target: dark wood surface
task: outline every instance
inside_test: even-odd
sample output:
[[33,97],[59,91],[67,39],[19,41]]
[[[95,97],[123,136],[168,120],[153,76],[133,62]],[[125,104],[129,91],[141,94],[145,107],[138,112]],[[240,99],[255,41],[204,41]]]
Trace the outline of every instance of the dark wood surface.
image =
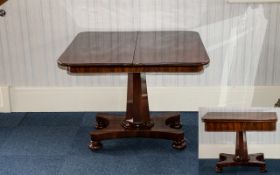
[[174,114],[168,113],[158,115],[160,116],[155,116],[151,117],[153,124],[151,128],[143,128],[141,123],[140,128],[137,128],[137,125],[132,125],[136,128],[127,128],[122,126],[121,124],[127,116],[120,116],[105,114],[98,113],[96,118],[97,122],[96,126],[97,130],[90,133],[91,137],[91,141],[89,145],[89,148],[94,151],[94,150],[98,150],[103,147],[101,141],[111,139],[125,138],[138,137],[146,138],[163,139],[167,139],[172,141],[172,148],[180,150],[186,147],[184,132],[181,128],[180,121],[180,114],[172,113]]
[[266,165],[264,157],[264,154],[262,153],[249,154],[248,157],[248,161],[243,161],[239,160],[237,161],[236,157],[238,156],[231,154],[221,153],[219,156],[219,160],[216,165],[216,172],[220,173],[222,172],[224,167],[239,166],[243,166],[258,167],[261,173],[263,173],[267,172]]
[[205,130],[208,131],[274,131],[276,128],[277,114],[274,112],[211,112],[204,115],[202,119],[205,124]]
[[75,66],[85,67],[92,66],[108,66],[112,67],[117,66],[123,66],[123,67],[127,66],[132,65],[133,58],[137,36],[137,32],[84,32],[78,34],[70,45],[62,55],[57,62],[62,66],[66,66],[70,67]]
[[149,65],[164,66],[162,65],[169,66],[201,66],[205,65],[209,63],[209,59],[204,46],[202,42],[198,33],[196,32],[174,31],[162,31],[160,32],[140,32],[138,35],[137,45],[135,53],[135,57],[133,63],[135,65]]
[[110,114],[97,114],[96,120],[97,124],[96,127],[98,130],[90,133],[91,137],[91,141],[88,147],[92,150],[96,150],[101,149],[102,145],[101,141],[104,140],[120,138],[131,137],[143,137],[164,139],[173,140],[172,147],[176,149],[183,149],[187,146],[184,137],[184,131],[180,128],[182,128],[180,121],[180,115],[176,113],[168,114],[162,114],[156,117],[150,117],[150,113],[149,109],[147,88],[145,74],[135,73],[129,73],[128,77],[127,100],[127,106],[126,115],[122,116],[117,116]]
[[221,153],[219,159],[218,163],[216,165],[216,172],[222,172],[223,168],[229,166],[254,166],[259,167],[261,172],[266,172],[266,166],[263,153],[249,154],[248,153],[246,134],[246,131],[272,131],[276,130],[277,114],[274,112],[211,112],[202,117],[202,121],[205,122],[205,131],[231,131],[236,132],[236,143],[235,154],[229,154]]
[[6,0],[0,0],[0,6],[6,2],[8,1]]
[[85,32],[78,34],[78,35],[58,60],[58,64],[63,67],[66,67],[69,72],[76,73],[117,72],[198,72],[203,70],[203,66],[209,64],[209,59],[204,46],[197,32],[179,31],[181,32],[168,31],[164,32]]
[[146,80],[145,74],[136,73],[129,73],[128,76],[127,98],[127,106],[126,117],[122,123],[123,128],[133,128],[135,127],[140,128],[138,127],[145,128],[150,128],[153,126],[153,122],[151,120],[149,111],[148,96]]
[[116,66],[67,66],[67,68],[68,72],[73,73],[125,73],[123,72],[132,73],[151,72],[168,72],[172,73],[181,72],[199,72],[203,70],[204,69],[203,66],[189,66],[191,67],[183,66],[155,66],[157,65],[151,66],[136,66],[130,65],[124,66],[120,66],[114,65]]
[[154,118],[150,116],[146,79],[145,72],[199,72],[203,70],[204,66],[209,63],[209,59],[203,44],[198,33],[194,32],[172,32],[88,32],[80,33],[74,40],[58,60],[59,66],[66,68],[69,73],[108,73],[117,72],[128,73],[127,104],[126,114],[122,118],[114,116],[110,114],[97,114],[96,120],[97,124],[96,126],[97,130],[90,133],[92,139],[88,147],[92,150],[99,150],[102,146],[101,140],[129,137],[146,137],[173,140],[172,147],[176,149],[184,149],[186,145],[179,114],[164,114]]
[[228,122],[234,122],[238,121],[249,122],[258,122],[269,121],[273,122],[277,121],[277,114],[274,112],[209,112],[203,117],[203,121],[207,122],[208,121]]

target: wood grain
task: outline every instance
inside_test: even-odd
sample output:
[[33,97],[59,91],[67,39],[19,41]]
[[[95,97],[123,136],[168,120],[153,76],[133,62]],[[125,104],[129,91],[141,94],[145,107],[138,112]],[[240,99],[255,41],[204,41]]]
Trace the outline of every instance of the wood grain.
[[89,145],[89,148],[94,151],[102,148],[102,144],[101,141],[106,140],[112,139],[127,138],[137,137],[148,138],[161,139],[165,139],[173,141],[172,146],[175,149],[181,150],[185,148],[186,144],[184,136],[184,131],[180,125],[180,114],[167,114],[155,116],[152,117],[154,125],[150,128],[140,128],[128,129],[119,124],[124,120],[125,116],[119,116],[107,114],[102,114],[98,113],[96,117],[97,125],[97,130],[90,132],[91,137],[91,141]]
[[138,38],[137,42],[137,46],[135,54],[134,63],[136,65],[171,65],[176,66],[174,65],[181,66],[198,66],[205,65],[209,63],[209,58],[206,52],[206,50],[202,42],[198,33],[189,31],[188,32],[184,31],[161,31],[159,32],[140,32]]
[[249,122],[261,122],[268,121],[273,122],[277,121],[277,114],[274,112],[210,112],[203,116],[203,121],[206,122],[210,121],[213,122],[234,122],[238,121]]
[[205,122],[205,130],[208,131],[222,131],[220,132],[229,131],[236,132],[236,137],[235,154],[230,154],[220,153],[219,160],[216,165],[216,172],[222,172],[224,167],[233,166],[254,166],[259,168],[260,172],[266,172],[266,164],[264,160],[264,153],[248,154],[247,140],[246,133],[248,131],[276,131],[277,114],[274,112],[211,112],[202,117],[202,121]]
[[187,146],[184,137],[184,133],[180,120],[180,114],[175,113],[169,114],[163,114],[158,117],[150,117],[150,113],[149,108],[147,86],[146,81],[145,74],[135,73],[129,73],[128,79],[127,98],[127,107],[125,116],[118,117],[114,115],[110,114],[97,114],[96,119],[96,126],[97,130],[91,132],[91,141],[88,147],[92,150],[96,150],[101,149],[102,145],[101,141],[104,140],[120,138],[138,137],[157,138],[172,140],[173,142],[172,147],[176,149],[183,149]]
[[131,73],[150,72],[167,72],[171,73],[180,72],[199,72],[203,70],[203,66],[156,66],[146,66],[124,65],[121,66],[117,65],[111,66],[107,65],[109,66],[68,66],[67,68],[69,72],[74,73],[109,73],[107,72],[114,73],[122,73],[126,72]]
[[205,122],[205,130],[208,131],[272,131],[276,130],[276,128],[277,114],[273,112],[223,112],[219,113],[215,112],[210,112],[205,115],[202,119],[203,122]]
[[69,72],[74,73],[96,73],[100,72],[107,73],[126,72],[130,73],[151,72],[198,72],[203,70],[203,66],[209,63],[209,59],[204,46],[197,32],[183,31],[178,32],[170,31],[163,32],[84,32],[79,34],[70,45],[58,60],[58,64],[63,67],[66,67]]
[[137,34],[136,32],[85,32],[78,34],[70,45],[58,60],[58,63],[63,66],[69,66],[67,67],[76,66],[82,66],[86,67],[93,66],[117,66],[121,65],[124,66],[128,66],[132,64],[135,47]]

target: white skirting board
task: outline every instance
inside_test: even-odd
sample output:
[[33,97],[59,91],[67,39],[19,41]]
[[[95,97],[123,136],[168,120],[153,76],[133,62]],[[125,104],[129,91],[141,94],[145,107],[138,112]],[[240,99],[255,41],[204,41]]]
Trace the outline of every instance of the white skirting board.
[[9,87],[0,87],[0,112],[11,112],[10,104],[10,100]]
[[[9,87],[0,87],[0,112],[45,112],[52,111],[56,112],[73,111],[125,111],[126,105],[126,87]],[[212,107],[222,107],[226,106],[243,107],[272,107],[280,96],[280,86],[266,86],[248,87],[244,86],[236,87],[216,87],[201,86],[197,87],[152,87],[148,88],[150,107],[151,111],[197,111],[199,107],[203,106]]]
[[[219,155],[219,153],[225,153],[234,154],[235,150],[235,145],[229,144],[200,144],[199,147],[199,158],[202,159],[218,159]],[[279,159],[280,157],[280,145],[278,144],[253,144],[247,143],[248,145],[248,150],[249,154],[252,153],[264,153],[265,158],[274,159]]]

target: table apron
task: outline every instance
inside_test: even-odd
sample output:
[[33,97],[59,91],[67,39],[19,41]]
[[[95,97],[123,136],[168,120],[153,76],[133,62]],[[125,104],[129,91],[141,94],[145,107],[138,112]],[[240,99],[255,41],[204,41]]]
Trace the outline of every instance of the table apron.
[[151,72],[169,72],[173,73],[184,72],[200,72],[204,69],[203,65],[199,65],[201,66],[67,66],[67,68],[68,72],[73,73],[132,73]]

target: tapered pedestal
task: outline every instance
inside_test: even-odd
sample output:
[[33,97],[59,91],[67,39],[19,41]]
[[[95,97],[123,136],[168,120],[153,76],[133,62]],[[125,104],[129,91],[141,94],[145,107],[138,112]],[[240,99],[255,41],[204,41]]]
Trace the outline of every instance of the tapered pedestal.
[[176,113],[169,114],[165,114],[154,117],[150,117],[150,113],[149,109],[147,89],[145,75],[138,73],[129,73],[128,78],[127,103],[127,110],[125,116],[118,116],[110,114],[97,114],[96,119],[97,124],[96,126],[97,130],[91,132],[91,141],[89,147],[90,149],[95,150],[102,148],[102,144],[101,141],[104,140],[122,138],[136,137],[153,138],[173,140],[172,147],[176,149],[184,149],[186,145],[184,137],[184,131],[180,128],[182,128],[180,121],[180,115]]
[[249,154],[248,153],[246,137],[246,133],[244,130],[243,132],[241,131],[242,132],[237,132],[236,137],[236,146],[235,155],[222,153],[220,154],[218,163],[216,165],[216,172],[222,172],[223,168],[223,167],[234,166],[254,166],[259,167],[261,173],[262,172],[266,172],[266,166],[263,153]]

